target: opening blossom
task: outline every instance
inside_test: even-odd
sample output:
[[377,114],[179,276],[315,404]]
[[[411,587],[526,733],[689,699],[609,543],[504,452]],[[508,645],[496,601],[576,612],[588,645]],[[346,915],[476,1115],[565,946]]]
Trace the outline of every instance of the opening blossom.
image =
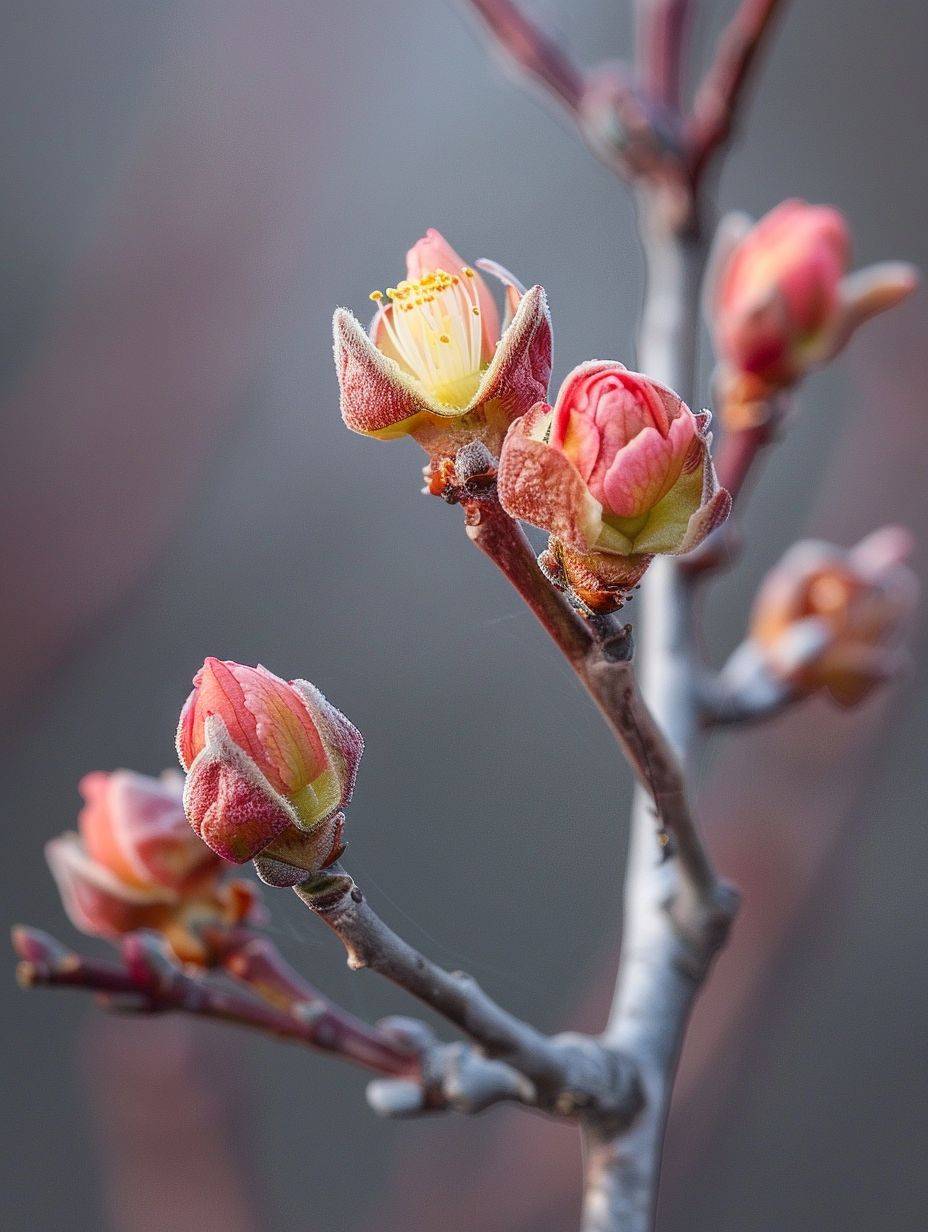
[[737,417],[738,409],[795,383],[811,369],[833,358],[861,322],[903,300],[918,284],[914,267],[898,262],[881,263],[847,275],[851,244],[847,222],[837,209],[787,199],[753,226],[746,216],[732,215],[720,230],[710,277],[709,311],[722,364],[723,401]]
[[84,933],[113,939],[141,928],[153,928],[163,933],[180,959],[190,962],[206,962],[207,954],[196,928],[202,923],[236,924],[253,915],[257,906],[253,889],[242,881],[219,885],[223,863],[191,830],[183,810],[181,777],[172,771],[157,779],[124,770],[87,774],[78,786],[86,802],[78,819],[79,833],[66,833],[46,844],[46,856],[71,921]]
[[406,277],[393,287],[370,294],[377,310],[369,332],[344,308],[334,315],[334,344],[343,419],[351,430],[383,440],[410,434],[431,454],[454,453],[461,445],[479,439],[497,456],[508,425],[546,395],[551,365],[551,330],[545,294],[539,285],[526,291],[512,275],[492,261],[480,261],[477,266],[501,280],[505,288],[506,313],[501,327],[495,300],[479,271],[464,263],[439,232],[431,228],[406,254]]
[[709,453],[708,412],[694,414],[671,389],[612,361],[592,361],[575,368],[562,383],[554,408],[542,402],[511,426],[501,454],[498,483],[501,503],[509,514],[551,532],[550,553],[542,561],[556,578],[561,573],[577,597],[594,612],[612,612],[640,579],[654,555],[689,552],[729,515],[730,497],[718,484]]
[[909,533],[892,525],[870,535],[849,551],[821,541],[804,541],[794,546],[768,575],[756,599],[752,615],[750,641],[773,674],[802,693],[824,689],[839,705],[855,705],[880,684],[895,676],[907,660],[899,642],[918,599],[918,579],[905,562],[913,547]]
[[238,864],[254,858],[259,875],[272,885],[294,885],[333,862],[343,850],[341,839],[344,819],[340,810],[350,801],[363,744],[360,732],[306,680],[285,681],[266,670],[208,657],[194,678],[194,687],[181,713],[177,736],[178,755],[187,775],[183,801],[188,818],[196,833],[222,858]]

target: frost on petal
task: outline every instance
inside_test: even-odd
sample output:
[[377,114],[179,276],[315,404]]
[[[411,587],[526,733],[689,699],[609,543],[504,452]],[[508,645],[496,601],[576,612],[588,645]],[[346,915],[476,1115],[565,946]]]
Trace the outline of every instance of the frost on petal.
[[344,850],[342,839],[345,815],[338,813],[319,825],[312,833],[290,830],[280,836],[253,861],[257,874],[266,884],[279,888],[288,888],[302,883],[336,860]]
[[502,429],[496,452],[507,427],[516,418],[524,414],[533,406],[547,397],[552,358],[552,339],[551,324],[544,289],[536,284],[522,297],[512,323],[503,335],[475,396],[474,403],[482,405],[494,403],[496,416],[501,417]]
[[335,362],[339,382],[341,415],[347,427],[357,433],[387,439],[408,434],[412,424],[419,415],[458,413],[432,405],[421,393],[412,379],[406,376],[394,362],[376,348],[363,328],[350,312],[341,308],[334,314],[333,325]]
[[725,488],[720,488],[715,491],[710,499],[691,515],[684,537],[678,549],[678,554],[684,554],[696,548],[714,531],[724,524],[730,515],[732,504],[731,494]]
[[209,656],[194,677],[194,688],[181,713],[177,739],[177,745],[182,765],[187,770],[205,745],[205,723],[210,715],[219,715],[231,739],[257,762],[261,755],[255,719],[246,704],[243,692],[232,663]]
[[311,682],[296,678],[290,685],[299,694],[313,718],[332,765],[338,777],[340,787],[339,807],[343,807],[349,803],[353,793],[359,765],[364,746],[363,736],[345,716]]
[[288,683],[260,666],[256,668],[209,657],[194,679],[194,690],[182,713],[178,734],[178,747],[183,764],[188,768],[205,744],[205,726],[212,714],[220,717],[230,738],[259,769],[277,791],[288,796],[300,791],[324,772],[328,763],[322,742],[302,699]]
[[205,746],[188,771],[184,795],[185,810],[190,823],[203,841],[222,858],[235,863],[245,863],[296,822],[295,813],[284,798],[276,792],[255,764],[231,739],[221,719],[214,715],[207,722],[207,738]]
[[507,513],[548,531],[577,551],[587,551],[596,541],[601,528],[601,507],[590,492],[576,468],[567,456],[546,444],[541,436],[552,409],[542,403],[513,424],[507,436],[501,453],[498,480],[500,502]]

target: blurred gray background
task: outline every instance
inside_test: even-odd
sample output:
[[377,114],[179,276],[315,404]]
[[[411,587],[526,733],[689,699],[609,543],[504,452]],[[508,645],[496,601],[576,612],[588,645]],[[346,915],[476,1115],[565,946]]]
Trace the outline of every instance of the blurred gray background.
[[[469,260],[488,255],[548,289],[555,321],[555,378],[592,355],[630,360],[643,276],[629,196],[588,154],[563,122],[509,82],[454,3],[276,0],[36,1],[3,5],[0,386],[4,415],[3,913],[74,939],[42,860],[43,841],[74,823],[79,775],[124,765],[152,773],[173,762],[173,727],[192,674],[207,652],[314,679],[369,739],[350,824],[350,866],[385,916],[440,961],[469,969],[498,997],[545,1028],[599,1026],[613,970],[629,776],[569,673],[505,585],[464,541],[458,512],[420,497],[417,448],[353,438],[339,421],[328,322],[337,303],[366,311],[366,292],[398,277],[407,244],[435,224]],[[852,717],[816,703],[760,732],[725,737],[700,766],[700,807],[723,869],[746,888],[749,904],[696,1016],[669,1141],[662,1228],[746,1232],[925,1227],[925,1064],[926,660],[920,627],[913,679]],[[363,1075],[291,1048],[220,1028],[106,1018],[78,995],[18,992],[10,961],[3,985],[4,1130],[0,1214],[6,1232],[115,1230],[559,1232],[574,1225],[581,1162],[574,1130],[500,1110],[474,1121],[379,1122],[364,1105]],[[721,205],[761,213],[789,194],[838,204],[850,215],[860,261],[903,256],[928,268],[925,56],[928,10],[922,1],[797,3],[783,22],[720,191]],[[808,383],[800,417],[743,513],[748,552],[706,606],[705,649],[717,661],[739,637],[756,582],[792,540],[810,529],[847,543],[892,518],[928,531],[925,292],[891,317],[868,326],[835,368]],[[336,945],[288,893],[273,894],[274,930],[288,957],[353,1010],[370,1017],[412,1008],[368,975],[351,976]],[[533,4],[585,61],[628,53],[629,3]],[[693,56],[698,62],[734,0],[701,0]]]

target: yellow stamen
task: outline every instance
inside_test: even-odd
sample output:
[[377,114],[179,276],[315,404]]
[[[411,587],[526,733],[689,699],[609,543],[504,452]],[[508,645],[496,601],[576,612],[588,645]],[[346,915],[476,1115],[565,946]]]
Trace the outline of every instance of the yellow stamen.
[[387,306],[382,292],[372,292],[370,298],[379,305],[377,323],[395,357],[424,388],[429,397],[448,406],[465,408],[477,390],[483,370],[482,356],[483,342],[476,273],[467,265],[455,274],[440,268],[423,273],[419,280],[404,279],[386,290]]

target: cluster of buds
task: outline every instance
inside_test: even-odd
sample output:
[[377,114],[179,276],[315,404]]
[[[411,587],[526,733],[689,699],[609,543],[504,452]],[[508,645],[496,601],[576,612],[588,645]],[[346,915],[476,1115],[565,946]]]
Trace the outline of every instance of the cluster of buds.
[[113,940],[142,928],[161,931],[177,957],[184,962],[209,963],[208,929],[227,927],[255,919],[261,913],[253,888],[241,880],[221,884],[222,862],[191,830],[183,811],[181,775],[167,771],[159,780],[121,769],[110,773],[96,772],[85,776],[79,786],[85,802],[78,819],[79,833],[65,833],[46,844],[46,857],[73,925],[85,933]]
[[463,264],[439,233],[431,229],[407,254],[407,279],[385,294],[373,293],[379,309],[368,334],[345,309],[335,313],[335,349],[343,419],[352,430],[383,438],[411,434],[430,452],[430,490],[438,492],[460,448],[481,444],[499,461],[499,498],[508,513],[548,531],[552,539],[540,562],[552,581],[567,591],[582,610],[603,614],[619,608],[656,553],[687,553],[728,516],[731,499],[718,485],[709,453],[708,412],[694,414],[672,390],[617,363],[595,361],[578,366],[564,381],[553,409],[546,401],[551,362],[551,329],[542,287],[526,291],[501,267],[483,260],[477,266],[498,276],[506,288],[506,317],[500,338],[497,309],[479,272]]
[[587,610],[600,614],[616,610],[639,581],[655,554],[678,554],[690,551],[728,517],[731,503],[728,493],[719,487],[709,451],[708,412],[694,413],[670,388],[614,362],[594,361],[576,367],[563,382],[554,407],[542,402],[511,426],[502,451],[498,478],[500,501],[508,513],[551,533],[550,546],[541,561],[552,580],[566,587]]
[[707,307],[720,360],[719,399],[726,425],[736,429],[755,425],[768,413],[771,396],[796,384],[805,374],[836,356],[859,324],[903,300],[917,286],[917,274],[911,265],[898,262],[881,263],[847,274],[851,244],[846,221],[837,209],[787,199],[754,225],[745,215],[731,215],[720,228],[708,282]]
[[918,598],[918,581],[906,561],[913,545],[909,533],[893,525],[873,533],[849,551],[818,540],[796,543],[767,577],[757,597],[751,617],[748,648],[762,662],[767,672],[798,696],[824,690],[836,702],[847,707],[858,703],[879,685],[895,676],[908,660],[900,643]]
[[254,668],[209,657],[194,678],[194,687],[183,708],[177,732],[178,755],[187,775],[183,801],[190,823],[203,841],[222,858],[239,865],[253,859],[259,875],[270,885],[295,886],[334,862],[343,850],[344,809],[351,797],[364,742],[358,730],[305,679],[287,682],[260,666]]
[[410,435],[433,456],[453,455],[459,447],[479,439],[496,457],[509,424],[546,394],[551,366],[551,327],[544,290],[538,285],[527,290],[508,272],[492,261],[478,261],[479,268],[501,281],[505,292],[505,312],[502,324],[494,298],[479,271],[463,261],[438,232],[431,228],[408,252],[406,278],[385,292],[372,292],[377,311],[367,332],[349,311],[340,308],[334,316],[334,342],[343,420],[352,431],[383,439]]

